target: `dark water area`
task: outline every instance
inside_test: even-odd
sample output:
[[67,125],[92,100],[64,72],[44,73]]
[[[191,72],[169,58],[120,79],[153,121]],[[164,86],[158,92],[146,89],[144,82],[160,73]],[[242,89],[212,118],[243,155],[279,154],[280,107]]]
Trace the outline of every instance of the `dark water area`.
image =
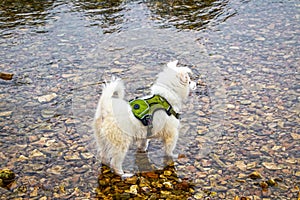
[[[13,74],[12,80],[0,80],[0,199],[288,199],[300,199],[300,173],[299,169],[300,155],[300,135],[299,128],[300,106],[299,43],[300,5],[298,1],[258,0],[197,1],[193,0],[177,1],[151,1],[53,0],[27,1],[1,0],[0,5],[0,72]],[[184,106],[179,139],[176,150],[181,156],[172,163],[165,164],[161,140],[151,141],[148,154],[137,154],[133,146],[127,156],[123,167],[137,175],[128,180],[121,180],[98,160],[91,139],[92,131],[90,126],[102,88],[101,83],[113,75],[125,80],[127,100],[148,94],[151,85],[166,63],[175,59],[179,59],[179,65],[190,67],[194,73],[192,77],[198,83],[198,87]]]

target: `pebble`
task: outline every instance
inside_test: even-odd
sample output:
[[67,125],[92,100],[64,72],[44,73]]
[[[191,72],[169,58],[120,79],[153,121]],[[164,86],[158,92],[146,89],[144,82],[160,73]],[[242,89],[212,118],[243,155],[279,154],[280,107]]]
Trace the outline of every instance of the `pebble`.
[[53,110],[42,110],[41,112],[41,116],[44,118],[51,118],[55,115],[55,111]]
[[38,97],[38,101],[41,103],[46,103],[51,101],[57,97],[57,94],[56,93],[53,93],[49,94]]
[[7,117],[11,116],[13,112],[11,111],[3,111],[5,112],[0,112],[0,117]]
[[253,102],[250,100],[242,100],[241,102],[240,100],[240,104],[245,105],[249,105]]
[[59,175],[63,172],[62,171],[63,167],[58,165],[56,166],[55,166],[47,170],[47,172],[52,174]]
[[20,161],[28,160],[28,157],[24,156],[25,155],[20,155],[18,159]]
[[244,161],[236,161],[235,164],[236,167],[243,171],[245,171],[247,168],[246,163],[245,165]]
[[300,134],[295,133],[291,133],[291,137],[295,140],[300,140]]
[[45,159],[46,155],[40,151],[36,149],[35,149],[30,153],[29,158],[40,157],[44,157]]
[[225,106],[229,109],[235,109],[236,106],[232,104],[228,104]]
[[261,164],[267,168],[267,169],[276,170],[283,169],[283,166],[282,165],[270,162],[264,162]]
[[81,159],[78,153],[78,152],[64,156],[64,158],[66,161],[70,161],[79,160]]
[[253,172],[248,176],[253,179],[258,179],[262,178],[261,174],[259,172],[255,171],[256,172]]

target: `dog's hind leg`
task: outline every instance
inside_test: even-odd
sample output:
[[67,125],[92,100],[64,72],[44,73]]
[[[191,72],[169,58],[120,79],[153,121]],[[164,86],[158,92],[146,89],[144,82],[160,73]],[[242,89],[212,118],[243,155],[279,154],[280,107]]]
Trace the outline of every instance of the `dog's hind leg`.
[[111,161],[111,167],[114,171],[116,174],[120,175],[124,174],[122,167],[122,164],[124,160],[126,155],[126,151],[118,149],[120,150],[117,151],[116,149],[112,156]]
[[111,159],[111,165],[110,165],[114,172],[115,173],[123,178],[127,178],[132,176],[135,174],[125,173],[124,172],[122,168],[122,165],[126,155],[128,148],[121,148],[123,149],[119,149],[116,151],[115,152]]
[[171,129],[173,130],[169,130],[166,134],[163,140],[164,141],[165,151],[167,155],[168,156],[174,158],[172,159],[176,159],[178,158],[178,154],[174,154],[174,152],[173,152],[175,149],[178,138],[178,133],[177,129]]

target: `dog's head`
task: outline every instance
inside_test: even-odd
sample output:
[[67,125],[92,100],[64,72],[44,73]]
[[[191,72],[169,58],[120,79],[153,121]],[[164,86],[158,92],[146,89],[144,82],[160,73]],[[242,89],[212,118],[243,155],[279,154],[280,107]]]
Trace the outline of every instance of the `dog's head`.
[[195,90],[196,88],[196,82],[192,81],[189,75],[190,74],[192,74],[192,70],[187,67],[177,67],[178,60],[174,61],[167,64],[167,66],[163,72],[159,74],[158,81],[158,82],[167,86],[172,90],[176,92],[183,100],[187,98],[189,94],[190,90]]

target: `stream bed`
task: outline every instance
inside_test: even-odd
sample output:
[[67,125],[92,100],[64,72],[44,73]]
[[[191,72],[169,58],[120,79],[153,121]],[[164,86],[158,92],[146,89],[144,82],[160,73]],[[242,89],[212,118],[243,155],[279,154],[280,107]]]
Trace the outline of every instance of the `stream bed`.
[[[0,72],[13,74],[12,80],[0,80],[0,199],[235,199],[300,199],[300,193],[300,94],[299,56],[300,4],[295,0],[286,1],[272,0],[181,1],[115,0],[111,1],[93,0],[39,0],[24,1],[3,0],[0,4]],[[166,62],[179,60],[179,65],[190,67],[193,72],[192,78],[198,83],[198,87],[189,98],[183,108],[179,141],[176,150],[180,156],[172,162],[165,162],[161,140],[154,140],[150,144],[148,153],[136,153],[133,145],[124,161],[124,169],[136,173],[134,177],[124,180],[114,174],[98,160],[93,146],[91,124],[104,81],[116,76],[124,80],[127,100],[148,94],[157,74],[165,68]]]

